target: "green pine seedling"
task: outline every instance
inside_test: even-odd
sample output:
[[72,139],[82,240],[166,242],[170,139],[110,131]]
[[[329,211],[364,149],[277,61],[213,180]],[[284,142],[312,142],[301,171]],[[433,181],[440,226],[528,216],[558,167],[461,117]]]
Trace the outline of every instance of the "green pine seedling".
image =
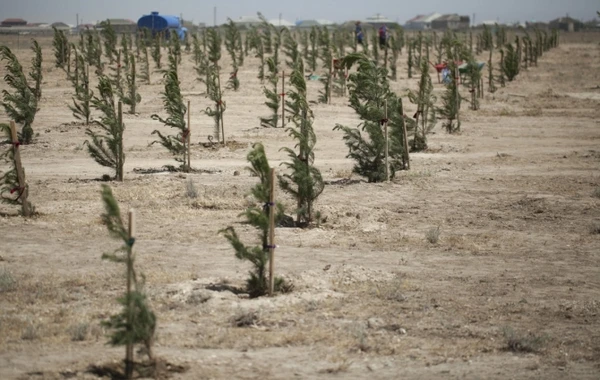
[[68,62],[67,58],[69,51],[69,43],[67,38],[63,30],[59,30],[55,27],[52,28],[54,33],[53,38],[53,48],[55,59],[55,66],[64,69]]
[[42,60],[43,62],[42,52],[41,48],[39,44],[36,40],[32,39],[32,45],[31,50],[33,51],[34,55],[31,62],[31,70],[29,74],[30,79],[35,83],[34,93],[38,102],[41,98],[42,93],[41,84],[43,78],[42,67]]
[[187,108],[184,103],[180,88],[180,82],[178,78],[176,58],[173,54],[169,54],[169,68],[165,71],[163,75],[165,86],[165,90],[161,93],[164,107],[168,117],[165,119],[156,114],[151,115],[152,120],[158,120],[166,126],[176,130],[177,135],[166,135],[155,129],[152,134],[157,135],[159,139],[150,144],[159,143],[165,147],[174,156],[176,161],[181,163],[180,170],[187,172],[191,169],[187,167],[187,156],[189,153],[185,143],[189,131],[185,119]]
[[29,85],[20,63],[17,58],[7,46],[2,45],[0,48],[0,60],[6,62],[5,68],[7,72],[4,77],[7,88],[2,89],[2,100],[0,103],[4,109],[8,118],[21,125],[21,130],[18,134],[20,143],[25,144],[29,144],[33,141],[34,134],[32,126],[38,109],[38,104],[35,92]]
[[102,29],[100,33],[104,41],[104,51],[108,59],[110,64],[114,64],[117,52],[117,36],[115,30],[111,24],[110,20],[107,20],[101,23]]
[[421,151],[427,149],[427,135],[434,127],[436,123],[435,107],[434,105],[437,99],[433,93],[433,86],[429,72],[429,64],[427,60],[422,60],[420,69],[421,73],[419,84],[418,92],[410,91],[409,89],[408,97],[411,102],[417,106],[417,124],[412,145],[412,151]]
[[353,53],[346,56],[341,62],[349,69],[356,63],[358,67],[357,71],[349,75],[350,107],[354,109],[362,121],[356,129],[337,124],[333,130],[341,130],[344,134],[343,138],[349,150],[347,157],[355,161],[353,172],[367,178],[368,182],[380,182],[386,180],[385,154],[385,136],[382,126],[385,116],[385,105],[387,100],[388,113],[390,178],[394,177],[396,171],[405,168],[407,153],[404,148],[405,144],[403,128],[406,124],[407,132],[413,128],[404,116],[400,100],[390,89],[387,71],[383,68],[378,66],[364,54]]
[[267,99],[265,104],[271,111],[271,116],[267,118],[260,118],[260,126],[267,128],[277,128],[279,125],[279,113],[281,105],[280,100],[281,98],[279,92],[279,77],[277,67],[273,59],[269,57],[266,62],[269,71],[268,80],[271,88],[263,87],[263,92]]
[[92,98],[92,106],[101,113],[100,120],[93,120],[93,124],[101,129],[99,133],[91,128],[86,128],[86,134],[92,140],[85,140],[85,144],[91,157],[102,166],[110,168],[115,171],[115,180],[119,181],[123,181],[124,177],[123,171],[125,158],[123,147],[123,136],[125,128],[120,111],[115,104],[115,94],[110,80],[104,76],[99,77],[98,89],[99,97]]
[[[25,181],[25,188],[20,188],[20,184],[18,178],[16,163],[14,157],[14,149],[12,145],[7,144],[7,149],[0,151],[0,162],[4,161],[10,167],[4,171],[0,170],[0,203],[4,203],[10,205],[21,206],[21,213],[24,217],[28,217],[35,213],[35,209],[29,200],[27,195],[29,191],[29,186]],[[10,126],[7,124],[0,124],[0,137],[4,137],[7,143],[11,143],[12,141]],[[22,167],[23,176],[25,176],[25,169]]]
[[136,73],[136,66],[134,54],[132,52],[129,59],[129,71],[125,75],[126,92],[123,94],[122,99],[123,103],[130,106],[129,114],[136,114],[136,105],[141,102],[141,96],[138,92],[137,80]]
[[505,47],[505,51],[501,68],[502,72],[506,78],[509,82],[514,80],[519,73],[520,69],[520,62],[519,57],[517,52],[512,44],[506,44]]
[[296,218],[296,226],[307,227],[313,223],[315,215],[314,204],[325,188],[320,170],[314,166],[315,156],[314,151],[317,139],[312,125],[314,117],[307,98],[306,84],[302,59],[298,59],[296,66],[291,75],[290,80],[293,90],[288,93],[288,99],[285,103],[293,126],[285,129],[296,142],[297,152],[288,147],[281,149],[287,153],[290,161],[282,163],[291,172],[278,176],[280,187],[297,201]]
[[317,42],[318,42],[318,30],[314,25],[311,29],[309,36],[310,44],[310,48],[308,56],[308,60],[309,66],[312,71],[313,72],[317,70],[317,59],[319,58]]
[[74,104],[68,108],[73,112],[73,116],[79,120],[85,120],[85,125],[89,125],[91,118],[91,101],[93,97],[93,92],[90,88],[90,84],[89,67],[86,63],[83,55],[78,54],[76,49],[75,51],[74,72],[70,78],[75,90],[75,95],[72,99]]
[[[269,228],[269,207],[277,207],[275,220],[276,224],[283,218],[283,206],[279,203],[269,206],[270,173],[271,169],[262,144],[256,143],[246,157],[251,165],[250,171],[261,181],[252,188],[251,193],[253,197],[260,206],[252,206],[246,209],[243,214],[245,222],[256,229],[260,245],[250,246],[243,243],[234,228],[230,226],[218,232],[227,239],[234,249],[236,258],[252,263],[252,268],[246,281],[246,290],[251,298],[263,296],[268,293],[268,274],[269,252],[268,240]],[[280,277],[274,277],[274,291],[279,292],[288,292],[293,288]]]
[[162,59],[161,44],[160,39],[161,41],[161,35],[157,34],[154,38],[153,44],[152,57],[155,63],[156,68],[159,70],[162,68],[161,59]]
[[123,246],[112,253],[106,253],[102,255],[102,259],[121,264],[125,264],[126,270],[126,290],[123,296],[116,299],[122,308],[119,314],[113,315],[107,320],[102,321],[102,325],[112,331],[108,342],[114,346],[126,346],[125,369],[125,379],[131,379],[133,375],[133,347],[137,344],[142,345],[151,365],[155,364],[153,349],[157,320],[154,312],[150,309],[146,295],[144,291],[145,279],[143,273],[138,277],[135,265],[135,256],[132,251],[136,239],[131,235],[131,224],[128,231],[122,219],[119,206],[112,193],[111,188],[107,185],[102,185],[102,199],[105,210],[101,217],[104,224],[107,228],[110,236],[123,242]]

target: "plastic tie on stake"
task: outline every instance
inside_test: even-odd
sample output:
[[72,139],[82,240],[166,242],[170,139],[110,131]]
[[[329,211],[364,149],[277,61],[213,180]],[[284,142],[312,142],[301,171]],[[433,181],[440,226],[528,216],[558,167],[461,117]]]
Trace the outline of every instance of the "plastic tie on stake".
[[384,118],[380,120],[380,124],[383,125],[385,125],[389,120],[388,118]]
[[13,142],[12,145],[17,148],[22,144],[18,141],[15,142]]
[[135,238],[133,236],[131,239],[130,237],[126,243],[127,246],[129,247],[133,247],[133,246],[135,242]]
[[265,245],[264,248],[269,249],[274,249],[278,247],[277,245]]

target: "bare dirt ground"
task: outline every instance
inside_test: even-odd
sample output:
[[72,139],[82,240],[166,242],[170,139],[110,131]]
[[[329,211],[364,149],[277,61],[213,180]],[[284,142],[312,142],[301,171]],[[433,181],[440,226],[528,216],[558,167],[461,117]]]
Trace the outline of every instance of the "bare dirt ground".
[[[213,174],[136,174],[135,168],[150,169],[176,163],[162,147],[150,144],[153,129],[167,130],[149,115],[162,112],[160,74],[153,74],[153,86],[142,85],[139,115],[126,115],[126,181],[110,184],[123,210],[137,210],[137,263],[147,277],[148,293],[159,322],[156,354],[164,359],[190,368],[176,379],[343,378],[591,379],[600,377],[600,46],[596,43],[566,43],[544,55],[538,64],[492,95],[487,92],[479,111],[463,110],[462,134],[448,135],[438,125],[429,139],[430,151],[412,154],[411,170],[400,173],[389,185],[338,181],[350,177],[352,165],[340,133],[332,130],[336,123],[355,125],[357,119],[343,98],[334,98],[332,105],[315,105],[316,162],[329,184],[316,205],[327,220],[320,227],[306,230],[278,227],[277,271],[295,284],[294,293],[250,300],[226,291],[207,290],[210,284],[242,285],[249,267],[235,259],[233,250],[217,231],[232,224],[248,242],[255,234],[237,217],[247,205],[246,195],[257,180],[247,173],[245,157],[253,142],[263,142],[273,166],[287,159],[280,148],[294,144],[284,131],[259,128],[259,116],[268,116],[257,75],[257,60],[249,57],[240,72],[241,90],[226,93],[225,138],[237,142],[228,148],[208,149],[201,144],[212,131],[212,120],[198,112],[208,106],[188,55],[181,69],[183,91],[192,104],[193,167]],[[43,96],[33,129],[38,133],[35,144],[21,148],[32,198],[39,216],[29,220],[16,216],[16,209],[1,205],[0,230],[0,379],[97,378],[85,370],[90,365],[121,361],[125,349],[109,347],[100,321],[119,310],[116,299],[125,289],[120,266],[100,260],[101,253],[118,248],[120,243],[110,239],[99,217],[103,211],[97,179],[110,172],[96,164],[84,151],[85,127],[75,123],[67,107],[73,92],[62,71],[53,67],[52,52],[46,39]],[[416,86],[417,79],[406,80],[406,56],[401,56],[399,81],[392,84],[399,93]],[[230,321],[240,315],[254,316],[253,326],[236,328]],[[22,48],[16,53],[28,69],[31,52]],[[427,241],[426,233],[439,227],[440,237],[436,244]],[[187,181],[193,180],[200,197],[187,197]],[[315,100],[321,84],[309,82],[309,95]],[[292,210],[292,200],[279,193],[279,198]],[[406,101],[407,115],[415,108]],[[224,52],[223,67],[230,64]]]

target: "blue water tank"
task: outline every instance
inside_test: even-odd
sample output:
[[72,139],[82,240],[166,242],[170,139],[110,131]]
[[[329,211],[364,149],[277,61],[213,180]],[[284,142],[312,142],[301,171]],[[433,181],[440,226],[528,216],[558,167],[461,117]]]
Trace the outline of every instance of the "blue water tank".
[[181,26],[179,18],[175,16],[161,15],[157,12],[151,12],[151,14],[142,16],[139,20],[137,24],[139,28],[147,28],[154,32],[159,32],[164,31],[168,29],[179,29]]

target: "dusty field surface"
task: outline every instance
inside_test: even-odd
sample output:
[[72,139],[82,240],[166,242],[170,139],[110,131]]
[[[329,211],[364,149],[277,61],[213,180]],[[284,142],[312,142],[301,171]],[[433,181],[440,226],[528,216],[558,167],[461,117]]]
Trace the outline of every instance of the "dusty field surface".
[[[332,130],[336,123],[356,125],[357,119],[344,98],[334,98],[331,105],[315,105],[316,163],[329,183],[315,206],[327,220],[313,229],[277,228],[277,271],[296,285],[293,293],[251,300],[213,285],[241,286],[250,267],[235,259],[233,250],[217,231],[231,225],[250,243],[256,234],[237,217],[248,206],[247,193],[257,180],[246,171],[246,155],[253,142],[262,142],[274,167],[287,159],[280,148],[294,144],[283,129],[260,129],[258,117],[269,115],[257,76],[258,60],[249,57],[240,72],[241,90],[226,93],[225,134],[231,145],[215,150],[203,146],[212,130],[212,120],[199,112],[210,104],[202,93],[204,85],[196,81],[190,56],[186,56],[181,69],[183,91],[192,104],[193,151],[192,166],[202,172],[191,174],[166,173],[141,174],[133,169],[156,169],[176,161],[150,136],[154,129],[167,130],[149,115],[162,112],[160,73],[153,74],[153,85],[141,85],[142,100],[138,115],[125,115],[126,181],[110,184],[124,211],[134,207],[137,215],[137,263],[146,276],[150,302],[158,318],[156,355],[188,370],[172,376],[177,379],[405,378],[534,379],[598,379],[600,372],[600,46],[597,42],[562,44],[504,88],[484,97],[479,111],[463,110],[462,134],[447,135],[438,124],[429,138],[429,151],[412,154],[411,170],[399,173],[390,184],[370,184],[353,175],[341,133]],[[125,289],[121,266],[100,260],[101,254],[119,247],[101,223],[100,177],[111,172],[95,163],[84,150],[85,127],[76,123],[67,106],[73,93],[64,72],[54,68],[51,49],[45,40],[43,97],[33,130],[39,133],[34,144],[21,148],[32,200],[40,215],[28,220],[16,216],[16,209],[0,205],[0,379],[96,379],[86,368],[122,360],[124,348],[111,348],[99,322],[120,309],[115,300]],[[417,86],[417,78],[406,79],[406,55],[400,57],[400,79],[392,85],[398,93]],[[251,327],[236,327],[231,320],[243,315],[254,317]],[[22,47],[16,53],[28,69],[32,54]],[[185,190],[192,180],[200,196],[191,199]],[[310,98],[316,99],[320,83],[309,82]],[[278,191],[278,197],[291,211],[293,201]],[[439,241],[432,243],[426,237],[439,228]],[[406,101],[407,115],[416,108]],[[231,62],[224,52],[223,67]]]

